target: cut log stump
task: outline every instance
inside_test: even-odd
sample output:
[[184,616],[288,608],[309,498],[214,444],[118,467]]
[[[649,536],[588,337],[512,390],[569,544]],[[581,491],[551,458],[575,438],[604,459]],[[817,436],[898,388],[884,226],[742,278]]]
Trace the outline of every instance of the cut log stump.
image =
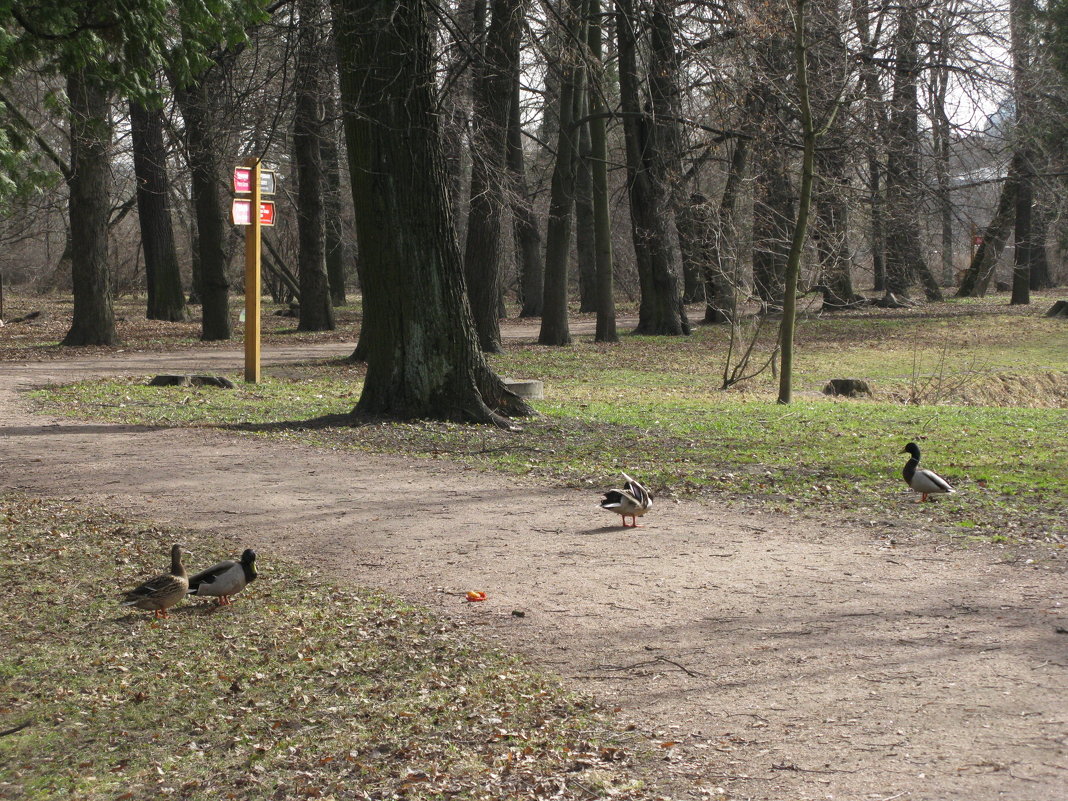
[[544,389],[543,382],[539,380],[527,379],[513,379],[503,378],[503,382],[508,389],[520,398],[531,400],[539,400],[544,398]]
[[153,377],[149,382],[148,386],[211,386],[229,389],[233,389],[237,387],[231,380],[221,376],[205,375],[171,375],[165,374]]
[[860,395],[872,396],[872,392],[869,385],[866,381],[858,379],[831,379],[824,387],[822,391],[827,395],[833,396],[856,397]]

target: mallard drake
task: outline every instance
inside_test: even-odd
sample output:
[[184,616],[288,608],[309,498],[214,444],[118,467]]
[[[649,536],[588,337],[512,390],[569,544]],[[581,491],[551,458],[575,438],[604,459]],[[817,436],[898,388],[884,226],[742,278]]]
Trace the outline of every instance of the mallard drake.
[[622,516],[622,525],[627,526],[626,517],[631,517],[633,527],[637,527],[636,518],[645,514],[653,506],[653,496],[638,482],[626,474],[622,473],[626,483],[622,489],[614,489],[606,491],[600,504],[601,508],[609,510]]
[[121,605],[135,607],[143,610],[152,611],[157,618],[168,618],[167,609],[175,605],[188,593],[189,581],[182,560],[183,553],[188,553],[179,544],[174,544],[171,549],[171,569],[169,573],[160,575],[150,579],[133,589],[124,593]]
[[955,491],[947,481],[936,473],[930,470],[917,468],[921,457],[919,446],[915,443],[910,441],[901,452],[910,454],[910,458],[906,463],[902,472],[904,479],[915,492],[921,493],[920,502],[927,501],[928,495],[954,493]]
[[240,561],[226,560],[196,574],[189,579],[189,595],[218,597],[218,606],[231,605],[230,597],[238,593],[258,577],[255,567],[256,553],[251,549],[245,549],[241,556]]

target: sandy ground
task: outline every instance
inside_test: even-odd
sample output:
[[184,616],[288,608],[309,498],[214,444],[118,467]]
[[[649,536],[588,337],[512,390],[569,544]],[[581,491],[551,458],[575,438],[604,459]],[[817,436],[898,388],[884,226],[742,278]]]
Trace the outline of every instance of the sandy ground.
[[[596,507],[600,487],[583,493],[475,471],[447,462],[331,452],[215,432],[75,423],[32,415],[17,390],[42,383],[116,373],[207,372],[241,366],[239,351],[119,355],[89,360],[0,365],[0,487],[106,505],[151,519],[215,532],[258,550],[266,575],[273,554],[297,559],[343,581],[382,588],[483,628],[486,635],[621,711],[663,754],[655,768],[675,798],[945,800],[1065,801],[1068,792],[1068,603],[1064,553],[980,545],[964,549],[899,524],[894,510],[912,500],[903,487],[887,487],[885,515],[859,530],[815,517],[799,519],[689,502],[659,504],[636,531]],[[267,364],[352,351],[350,344],[265,350]],[[486,603],[464,604],[463,592],[485,590]]]

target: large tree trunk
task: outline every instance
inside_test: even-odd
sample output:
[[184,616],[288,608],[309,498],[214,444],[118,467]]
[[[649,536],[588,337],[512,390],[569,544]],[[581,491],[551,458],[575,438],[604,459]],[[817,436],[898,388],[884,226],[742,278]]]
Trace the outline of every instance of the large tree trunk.
[[848,218],[846,160],[845,142],[840,140],[826,142],[826,146],[817,151],[818,190],[816,196],[815,242],[820,262],[820,283],[825,287],[823,309],[830,310],[846,308],[858,299],[852,283],[852,271],[853,263],[848,234]]
[[1014,264],[1010,305],[1024,305],[1030,303],[1031,272],[1036,258],[1032,228],[1032,210],[1034,202],[1034,149],[1030,140],[1033,133],[1030,129],[1033,115],[1032,34],[1034,9],[1031,0],[1010,0],[1010,22],[1015,118],[1014,134],[1016,141],[1013,159],[1017,166],[1018,186],[1016,201]]
[[169,321],[181,321],[186,318],[184,297],[170,211],[169,190],[163,134],[163,118],[161,110],[148,108],[135,100],[129,103],[139,225],[145,260],[148,297],[146,318]]
[[616,326],[614,296],[612,238],[607,171],[608,166],[606,85],[603,61],[603,26],[600,0],[588,0],[587,13],[587,43],[590,55],[590,74],[587,83],[588,103],[592,116],[589,124],[591,143],[591,187],[593,198],[596,275],[596,299],[597,317],[595,342],[618,342]]
[[73,298],[74,302],[72,324],[61,344],[72,346],[116,344],[108,255],[109,178],[110,168],[108,157],[111,135],[107,92],[87,69],[73,69],[67,76],[67,91],[70,104],[70,170],[68,178]]
[[668,4],[660,0],[653,3],[649,29],[651,42],[650,61],[657,66],[650,71],[649,84],[652,108],[645,108],[641,100],[637,45],[640,22],[631,0],[616,0],[620,93],[623,113],[632,232],[641,293],[638,325],[634,333],[653,335],[682,335],[691,332],[682,301],[681,273],[682,269],[668,168],[672,143],[670,139],[677,116],[675,86],[677,71]]
[[441,99],[439,114],[448,180],[448,195],[452,204],[452,215],[458,241],[464,241],[466,234],[467,211],[465,203],[470,182],[471,165],[471,145],[469,133],[473,110],[475,81],[472,67],[482,50],[485,27],[487,0],[459,0],[451,14],[439,16],[438,24],[448,21],[444,36],[451,40],[452,48],[443,54],[445,78],[441,84],[449,88]]
[[791,403],[797,291],[802,257],[807,233],[808,218],[811,206],[815,173],[815,153],[818,134],[813,116],[808,75],[808,46],[806,36],[806,0],[797,0],[793,9],[794,32],[795,78],[803,149],[796,223],[793,228],[786,272],[783,312],[779,335],[780,361],[778,404]]
[[953,206],[951,197],[950,162],[952,154],[951,141],[952,128],[946,104],[950,81],[951,43],[955,21],[945,16],[934,24],[939,25],[939,36],[937,48],[931,54],[931,58],[937,65],[932,70],[930,91],[931,101],[930,120],[936,190],[935,200],[941,229],[941,284],[946,287],[953,286],[954,276]]
[[337,137],[337,112],[334,92],[332,86],[326,93],[324,99],[324,130],[320,145],[320,155],[324,176],[324,242],[326,266],[330,289],[331,302],[334,307],[344,305],[347,301],[346,293],[347,253],[344,232],[340,158]]
[[[592,145],[588,120],[578,126],[579,152],[576,167],[575,220],[576,248],[579,290],[579,311],[583,313],[595,312],[597,308],[596,280],[596,244],[595,235],[592,160]],[[588,116],[587,91],[583,91],[577,107],[576,119],[582,119]]]
[[756,127],[753,158],[753,209],[752,264],[754,288],[764,311],[779,310],[783,307],[787,264],[796,215],[797,194],[792,181],[793,157],[785,142],[794,132],[796,113],[784,101],[785,86],[791,86],[796,66],[791,56],[793,48],[783,20],[768,21],[768,25],[776,24],[783,27],[770,27],[757,52],[761,70],[751,91],[753,96],[751,113]]
[[519,317],[540,317],[542,312],[544,267],[541,235],[528,188],[522,138],[520,107],[520,78],[517,70],[512,77],[507,152],[507,165],[511,181],[513,228],[518,261],[520,307]]
[[1035,290],[1051,289],[1054,285],[1047,253],[1048,229],[1048,222],[1044,208],[1037,204],[1032,207],[1032,224],[1031,228],[1034,256],[1030,271],[1030,289]]
[[1012,228],[1016,209],[1016,196],[1018,183],[1012,170],[1003,184],[994,216],[984,231],[979,245],[957,292],[956,297],[983,297]]
[[[555,163],[551,181],[546,243],[542,322],[539,335],[539,343],[545,345],[568,345],[571,341],[568,323],[568,265],[570,254],[571,230],[575,188],[577,153],[577,129],[574,124],[576,95],[581,92],[581,68],[576,54],[566,49],[560,80],[559,120]],[[566,0],[563,15],[563,25],[581,41],[579,15],[573,0]]]
[[334,330],[335,324],[325,254],[325,216],[324,193],[325,183],[322,159],[322,142],[326,133],[322,112],[323,72],[321,53],[325,43],[321,34],[321,8],[319,0],[299,0],[298,7],[299,18],[293,126],[293,148],[297,182],[298,272],[300,298],[298,331]]
[[185,121],[186,147],[197,230],[197,247],[199,256],[200,294],[202,305],[202,340],[226,340],[231,338],[231,324],[229,312],[229,285],[225,247],[225,214],[219,191],[220,173],[214,146],[215,132],[212,119],[211,106],[215,76],[206,74],[188,85],[175,87],[175,97]]
[[795,208],[796,195],[790,179],[789,155],[784,146],[771,139],[759,143],[756,159],[753,219],[753,275],[755,290],[765,309],[781,309],[784,297],[786,269],[790,246],[791,235],[796,215]]
[[491,0],[491,18],[482,59],[476,66],[471,189],[464,266],[468,292],[480,345],[483,351],[493,353],[501,352],[499,313],[501,289],[502,226],[505,201],[506,156],[513,78],[518,68],[521,36],[526,0]]
[[704,269],[705,295],[706,300],[704,322],[713,324],[730,323],[736,318],[738,275],[737,244],[738,236],[735,224],[738,197],[746,172],[750,149],[750,140],[744,137],[735,143],[725,184],[715,219],[708,234],[706,263]]
[[884,207],[882,195],[882,169],[879,159],[880,146],[886,139],[887,120],[883,105],[880,81],[874,58],[880,45],[871,34],[871,16],[873,9],[870,0],[852,0],[852,11],[861,46],[860,59],[860,69],[864,92],[864,121],[867,127],[864,150],[868,180],[868,198],[870,210],[869,238],[872,257],[873,279],[873,290],[882,292],[886,288]]
[[918,8],[915,0],[906,0],[898,12],[898,29],[895,42],[895,68],[888,137],[888,150],[886,194],[887,293],[906,298],[915,278],[922,280],[927,300],[942,301],[942,294],[924,258],[919,226],[921,183],[919,165],[918,93],[917,86],[921,67],[918,54]]
[[[820,266],[820,283],[824,288],[823,309],[828,310],[841,309],[858,300],[852,281],[853,259],[849,241],[848,187],[849,179],[848,157],[850,132],[846,127],[848,109],[838,96],[839,85],[834,76],[848,74],[847,50],[842,39],[843,26],[836,4],[819,2],[820,7],[811,17],[812,38],[810,57],[824,80],[803,82],[805,86],[811,85],[811,101],[818,119],[831,121],[826,125],[821,144],[814,154],[816,176],[813,188],[813,199],[815,203],[814,238]],[[808,0],[796,0],[800,15],[804,12]],[[807,65],[804,60],[798,60],[798,70]]]
[[466,298],[463,271],[448,204],[446,172],[438,125],[430,35],[430,4],[424,0],[334,0],[345,122],[357,231],[360,242],[364,291],[367,373],[356,414],[460,420],[510,425],[502,415],[527,414],[531,410],[489,369],[479,348]]
[[1033,187],[1034,183],[1033,170],[1031,163],[1032,153],[1025,149],[1014,154],[1014,160],[1018,162],[1018,179],[1014,231],[1014,265],[1012,275],[1011,305],[1025,305],[1030,303],[1030,277],[1032,265],[1035,259],[1032,229]]

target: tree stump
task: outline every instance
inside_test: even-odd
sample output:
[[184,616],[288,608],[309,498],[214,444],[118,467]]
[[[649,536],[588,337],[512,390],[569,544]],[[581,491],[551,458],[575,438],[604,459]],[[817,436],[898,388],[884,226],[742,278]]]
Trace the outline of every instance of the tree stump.
[[204,375],[171,375],[165,374],[156,376],[149,381],[149,386],[211,386],[228,389],[233,389],[237,386],[230,380],[222,376]]
[[920,306],[919,302],[903,296],[900,297],[888,291],[882,298],[871,300],[870,305],[882,308],[892,309],[909,308]]
[[859,379],[831,379],[823,388],[823,393],[830,396],[856,397],[860,395],[868,395],[870,398],[873,394],[867,382]]
[[519,397],[525,399],[539,400],[544,398],[544,391],[543,382],[539,380],[525,379],[512,379],[504,378],[502,380],[506,388]]
[[1068,301],[1064,300],[1059,300],[1045,313],[1044,317],[1059,318],[1068,318]]

